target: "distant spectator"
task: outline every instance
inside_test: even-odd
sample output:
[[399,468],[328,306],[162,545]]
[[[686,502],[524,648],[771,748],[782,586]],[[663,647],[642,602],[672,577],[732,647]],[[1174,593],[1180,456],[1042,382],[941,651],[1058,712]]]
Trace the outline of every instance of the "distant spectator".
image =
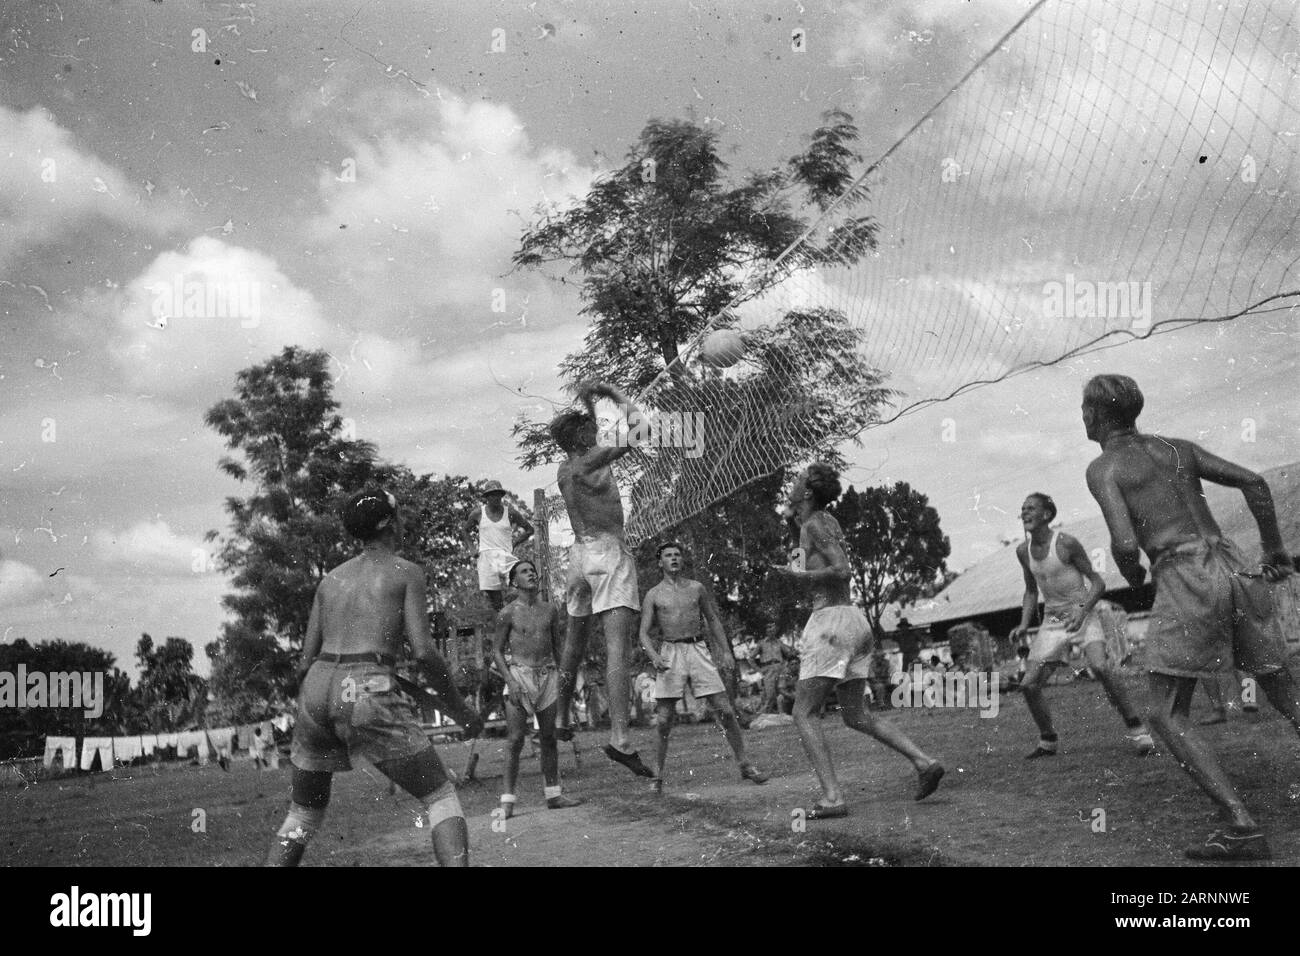
[[775,627],[767,632],[756,649],[757,663],[763,675],[763,698],[761,708],[762,713],[778,713],[779,705],[778,700],[781,675],[786,663],[796,658],[795,653],[776,636]]

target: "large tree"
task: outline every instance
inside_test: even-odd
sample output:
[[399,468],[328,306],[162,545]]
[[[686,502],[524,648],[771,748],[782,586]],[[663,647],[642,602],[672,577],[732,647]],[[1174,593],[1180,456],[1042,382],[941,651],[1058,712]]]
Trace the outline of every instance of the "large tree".
[[207,700],[207,683],[192,670],[193,648],[189,642],[179,637],[168,637],[163,644],[155,646],[151,636],[145,632],[137,643],[136,654],[140,675],[135,691],[139,707],[150,729],[156,731],[177,731],[202,721]]
[[[683,538],[694,556],[694,573],[711,584],[724,610],[734,611],[749,629],[793,625],[792,596],[768,578],[767,570],[789,544],[775,508],[791,467],[816,458],[843,465],[835,444],[869,424],[890,392],[861,358],[860,335],[840,312],[816,307],[788,312],[750,333],[745,375],[725,376],[673,366],[683,347],[724,310],[758,298],[791,270],[856,262],[875,246],[876,222],[860,211],[869,196],[864,185],[854,186],[857,130],[848,114],[832,110],[813,133],[804,152],[775,167],[730,178],[715,132],[686,121],[651,120],[645,127],[621,167],[600,178],[577,204],[540,209],[514,257],[517,268],[566,268],[565,282],[576,276],[584,314],[592,319],[583,348],[566,357],[559,372],[571,393],[584,381],[603,378],[637,394],[656,384],[651,405],[702,412],[706,431],[702,457],[675,456],[665,476],[665,457],[649,478],[639,453],[619,463],[620,480],[632,495],[634,511],[653,508],[687,488],[698,497],[697,515],[682,522],[669,513],[648,523],[663,535]],[[561,457],[541,422],[522,420],[515,427],[525,467],[536,467]],[[775,268],[776,259],[839,197],[835,212]],[[651,570],[652,546],[640,555],[643,571]]]
[[387,478],[392,470],[378,465],[374,445],[347,437],[328,371],[329,356],[323,351],[308,351],[290,346],[275,357],[238,373],[234,397],[218,402],[204,418],[242,458],[222,457],[218,468],[251,488],[247,498],[228,497],[225,506],[232,525],[218,552],[219,569],[232,574],[236,592],[223,598],[223,605],[234,613],[237,623],[257,634],[271,634],[296,649],[303,639],[316,585],[329,569],[351,556],[337,511],[341,501],[371,481]]
[[[277,356],[238,373],[235,396],[210,408],[205,419],[243,459],[222,458],[220,470],[251,486],[247,497],[226,499],[231,526],[218,551],[219,568],[231,574],[235,592],[222,599],[235,618],[223,626],[223,637],[205,648],[212,662],[211,688],[217,700],[213,713],[234,721],[261,718],[272,705],[282,700],[304,637],[316,587],[329,570],[358,553],[359,545],[345,530],[338,515],[343,502],[370,483],[382,484],[400,500],[406,528],[403,556],[424,565],[430,586],[430,612],[447,611],[462,623],[475,623],[487,613],[476,588],[474,553],[465,546],[460,528],[479,499],[478,485],[461,476],[414,475],[408,468],[379,460],[374,444],[347,437],[332,389],[327,353],[287,347]],[[516,500],[516,507],[527,514],[526,505]]]
[[115,656],[106,650],[83,643],[60,640],[44,641],[34,645],[21,638],[9,643],[0,643],[0,670],[16,674],[20,663],[28,673],[41,672],[48,675],[60,673],[105,674],[103,711],[98,718],[86,718],[84,708],[58,707],[48,706],[22,709],[0,706],[0,760],[42,753],[44,737],[48,735],[81,736],[98,733],[112,734],[143,730],[128,676],[115,666]]
[[880,634],[880,624],[885,608],[894,603],[905,605],[921,596],[946,574],[945,560],[951,552],[949,540],[941,531],[939,514],[928,502],[927,496],[915,490],[906,482],[898,482],[890,486],[871,486],[860,492],[851,487],[830,510],[839,522],[845,536],[850,564],[859,600],[876,634]]
[[[513,259],[518,268],[562,266],[577,274],[583,314],[593,318],[582,349],[565,357],[560,375],[571,390],[592,377],[614,382],[632,393],[640,392],[677,359],[681,348],[725,308],[738,306],[764,293],[779,277],[771,265],[839,195],[834,224],[798,246],[784,261],[786,272],[818,264],[851,264],[874,248],[877,225],[872,217],[852,214],[868,199],[865,184],[852,188],[858,131],[848,114],[831,110],[804,152],[781,165],[727,182],[715,132],[684,120],[650,120],[621,167],[598,179],[577,205],[539,207],[536,222],[525,231]],[[554,458],[556,452],[542,429],[523,421],[516,428],[528,468]]]

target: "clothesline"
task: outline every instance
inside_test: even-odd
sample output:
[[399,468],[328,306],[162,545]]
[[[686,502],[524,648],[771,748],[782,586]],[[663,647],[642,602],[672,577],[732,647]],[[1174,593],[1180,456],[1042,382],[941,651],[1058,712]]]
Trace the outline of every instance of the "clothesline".
[[87,771],[92,769],[97,758],[101,770],[111,769],[116,764],[155,756],[159,750],[175,748],[178,756],[187,756],[191,750],[197,750],[199,764],[204,765],[214,758],[229,758],[238,751],[246,749],[252,756],[275,759],[274,724],[270,719],[254,724],[170,733],[115,736],[89,736],[82,738],[79,762],[77,737],[46,736],[43,764],[46,769],[52,767],[55,758],[59,757],[65,770],[77,767]]

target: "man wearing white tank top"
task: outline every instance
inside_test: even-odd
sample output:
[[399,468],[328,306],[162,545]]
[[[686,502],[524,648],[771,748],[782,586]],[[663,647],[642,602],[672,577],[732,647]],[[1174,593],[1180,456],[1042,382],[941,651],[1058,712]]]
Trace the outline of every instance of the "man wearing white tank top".
[[[495,609],[499,610],[503,608],[506,576],[517,561],[513,550],[533,536],[534,530],[530,522],[505,500],[505,491],[498,481],[493,480],[485,483],[480,492],[484,504],[474,509],[465,521],[464,532],[471,543],[476,532],[478,539],[478,572],[480,589]],[[516,528],[522,533],[515,538]]]
[[1100,617],[1112,607],[1101,599],[1105,589],[1104,580],[1094,570],[1080,541],[1049,526],[1058,511],[1050,496],[1034,492],[1022,504],[1021,519],[1029,538],[1018,546],[1017,553],[1024,575],[1025,587],[1021,623],[1012,631],[1012,641],[1024,639],[1041,595],[1045,605],[1043,622],[1032,642],[1022,691],[1040,734],[1039,743],[1026,759],[1056,755],[1059,743],[1043,691],[1053,666],[1068,664],[1072,649],[1078,647],[1125,723],[1129,741],[1144,755],[1154,750],[1154,741],[1136,712],[1107,652],[1106,632]]

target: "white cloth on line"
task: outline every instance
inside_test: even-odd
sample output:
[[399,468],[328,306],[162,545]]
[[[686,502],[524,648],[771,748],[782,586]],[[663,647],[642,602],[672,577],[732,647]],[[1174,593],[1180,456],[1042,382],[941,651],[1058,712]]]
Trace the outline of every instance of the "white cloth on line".
[[65,769],[71,769],[77,766],[76,749],[76,737],[56,737],[52,736],[46,738],[46,742],[43,765],[47,769],[51,767],[55,756],[61,754],[62,764]]
[[218,755],[223,755],[229,757],[232,753],[235,730],[232,726],[223,728],[211,729],[206,732],[212,747]]
[[111,770],[113,766],[112,749],[112,738],[106,737],[86,737],[83,742],[80,765],[80,769],[88,771],[92,768],[96,752],[99,753],[101,770]]
[[191,748],[197,747],[198,753],[198,760],[200,764],[207,764],[209,757],[209,745],[206,733],[202,731],[189,731],[178,735],[178,756],[185,757]]
[[142,751],[144,756],[153,756],[158,746],[158,735],[141,735],[140,739]]
[[113,753],[116,761],[127,762],[138,758],[143,754],[139,736],[131,736],[129,737],[117,737],[113,739]]

